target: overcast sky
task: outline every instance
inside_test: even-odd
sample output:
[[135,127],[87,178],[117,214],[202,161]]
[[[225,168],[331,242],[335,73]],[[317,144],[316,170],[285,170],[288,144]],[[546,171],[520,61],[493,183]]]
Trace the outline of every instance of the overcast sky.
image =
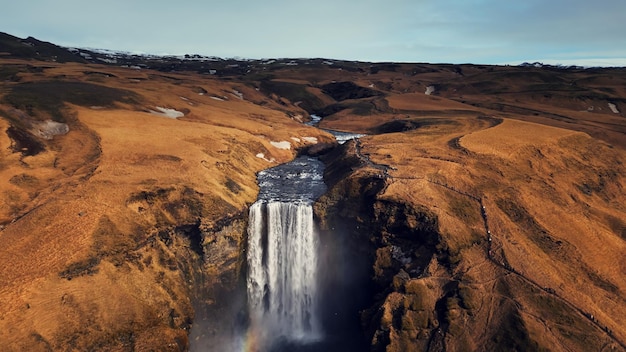
[[0,0],[0,31],[21,37],[31,36],[60,45],[108,49],[155,54],[197,54],[224,57],[261,58],[293,58],[316,57],[369,61],[502,64],[540,61],[547,63],[626,66],[626,0],[319,0],[267,0],[263,1],[241,0]]

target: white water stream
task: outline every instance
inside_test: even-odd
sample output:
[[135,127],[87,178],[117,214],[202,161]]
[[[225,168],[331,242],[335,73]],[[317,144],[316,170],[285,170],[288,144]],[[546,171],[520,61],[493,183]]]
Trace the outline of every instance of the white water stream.
[[252,328],[262,329],[261,340],[274,339],[284,339],[292,341],[309,341],[319,339],[320,335],[319,321],[317,316],[318,308],[317,282],[318,238],[314,229],[312,208],[310,204],[273,201],[267,203],[260,201],[251,206],[249,220],[248,275],[247,281],[249,310]]

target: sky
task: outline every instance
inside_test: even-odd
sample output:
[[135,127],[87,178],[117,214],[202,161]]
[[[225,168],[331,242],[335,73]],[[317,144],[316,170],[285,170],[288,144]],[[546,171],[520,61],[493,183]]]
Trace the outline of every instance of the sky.
[[626,0],[618,0],[308,0],[167,0],[0,0],[0,31],[23,38],[30,36],[64,46],[107,49],[139,53],[165,55],[197,54],[227,58],[321,58],[370,61],[495,64],[516,64],[524,62],[542,62],[548,64],[596,66],[626,66]]

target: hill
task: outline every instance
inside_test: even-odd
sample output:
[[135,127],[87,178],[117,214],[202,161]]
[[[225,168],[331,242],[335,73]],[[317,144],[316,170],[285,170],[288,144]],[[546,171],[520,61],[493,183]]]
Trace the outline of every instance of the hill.
[[[62,48],[53,44],[1,35],[0,40],[0,266],[0,345],[3,350],[186,350],[206,337],[189,334],[192,327],[201,323],[210,331],[221,332],[237,315],[229,310],[245,268],[247,210],[258,193],[255,173],[308,151],[325,153],[329,191],[315,206],[322,231],[344,231],[366,272],[360,317],[364,336],[374,351],[464,350],[626,350],[626,206],[626,117],[626,69],[348,62],[326,59],[231,60],[189,55],[185,57],[146,57],[101,51]],[[322,128],[368,134],[338,148]],[[323,117],[318,128],[304,124],[312,113]]]

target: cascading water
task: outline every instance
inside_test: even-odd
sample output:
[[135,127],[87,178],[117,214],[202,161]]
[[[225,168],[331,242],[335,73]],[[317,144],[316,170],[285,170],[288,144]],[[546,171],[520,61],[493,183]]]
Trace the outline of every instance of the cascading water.
[[249,269],[248,278],[248,295],[250,312],[253,325],[257,326],[262,325],[267,335],[275,337],[281,337],[291,340],[308,340],[318,338],[320,332],[316,314],[318,310],[316,306],[317,301],[316,286],[318,240],[313,229],[311,205],[276,202],[258,203],[251,208],[250,215],[251,224],[248,254]]
[[247,339],[256,341],[256,348],[263,351],[275,349],[278,344],[305,343],[319,340],[322,334],[319,316],[318,271],[319,242],[313,219],[312,202],[324,193],[325,187],[322,177],[323,165],[319,160],[307,157],[300,157],[290,163],[285,164],[260,172],[258,176],[260,187],[259,199],[250,209],[248,234],[249,238],[247,255],[248,265],[247,287],[250,322]]

